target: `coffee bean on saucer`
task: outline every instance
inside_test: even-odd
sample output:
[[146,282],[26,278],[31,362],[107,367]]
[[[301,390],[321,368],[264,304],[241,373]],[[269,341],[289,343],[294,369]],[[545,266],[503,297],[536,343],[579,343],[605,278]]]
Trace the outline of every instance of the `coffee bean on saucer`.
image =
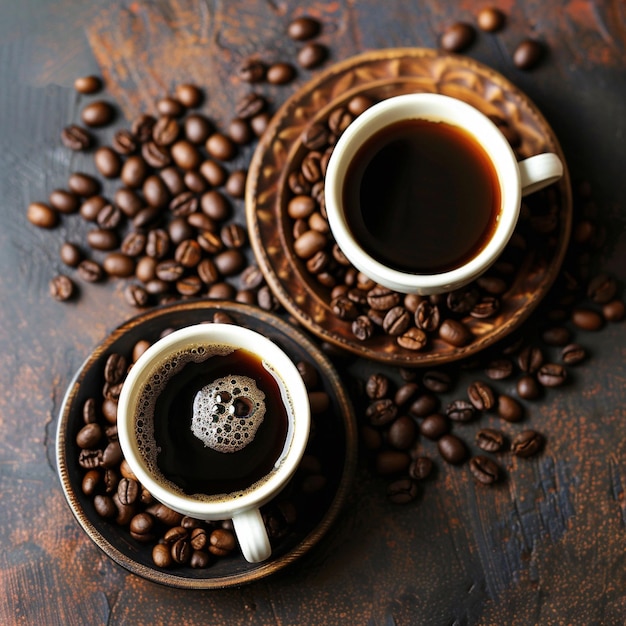
[[475,30],[470,24],[462,22],[457,22],[448,27],[441,36],[440,40],[440,44],[443,49],[449,52],[460,52],[470,46],[473,42],[475,38]]
[[565,365],[577,365],[583,361],[587,358],[587,353],[585,349],[578,344],[573,343],[563,347],[561,354],[561,359]]
[[541,393],[541,389],[535,378],[530,375],[523,375],[518,380],[516,385],[517,393],[521,398],[529,400],[534,400],[540,397]]
[[555,363],[546,363],[537,371],[537,380],[545,387],[555,387],[563,385],[567,379],[567,370],[562,365]]
[[[498,416],[507,421],[512,422],[519,422],[523,417],[523,407],[517,400],[506,394],[499,394],[497,401],[497,412]],[[526,393],[530,392],[522,385],[522,390]],[[518,392],[521,397],[528,397],[519,392],[519,385],[518,387]],[[535,392],[531,389],[530,394]],[[530,380],[535,381],[531,377]]]
[[513,62],[516,67],[523,70],[530,70],[537,66],[541,60],[544,54],[544,49],[541,43],[535,40],[530,39],[526,39],[519,44],[513,53]]

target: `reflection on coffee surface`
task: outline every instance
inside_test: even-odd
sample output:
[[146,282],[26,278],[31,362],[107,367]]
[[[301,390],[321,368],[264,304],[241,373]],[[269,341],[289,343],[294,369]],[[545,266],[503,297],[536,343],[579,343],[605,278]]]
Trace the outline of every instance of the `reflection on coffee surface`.
[[287,392],[262,360],[248,351],[225,346],[196,346],[178,352],[157,365],[151,373],[140,394],[137,407],[136,434],[139,449],[150,470],[170,488],[199,498],[244,491],[263,480],[279,465],[283,454],[289,425]]
[[500,209],[501,195],[495,167],[485,151],[471,135],[462,129],[446,123],[417,119],[410,119],[394,123],[377,132],[359,149],[348,167],[343,188],[343,200],[348,226],[359,243],[373,257],[393,269],[416,274],[440,273],[458,268],[478,254],[490,239],[496,227]]

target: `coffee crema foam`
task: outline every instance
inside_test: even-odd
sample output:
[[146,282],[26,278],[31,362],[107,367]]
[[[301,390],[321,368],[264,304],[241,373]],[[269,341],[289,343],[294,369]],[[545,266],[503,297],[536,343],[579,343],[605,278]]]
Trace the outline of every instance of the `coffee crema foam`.
[[215,380],[201,389],[196,395],[193,405],[192,430],[195,436],[203,442],[205,446],[222,453],[232,453],[242,450],[252,441],[265,416],[265,394],[257,386],[255,380],[247,376],[229,375]]

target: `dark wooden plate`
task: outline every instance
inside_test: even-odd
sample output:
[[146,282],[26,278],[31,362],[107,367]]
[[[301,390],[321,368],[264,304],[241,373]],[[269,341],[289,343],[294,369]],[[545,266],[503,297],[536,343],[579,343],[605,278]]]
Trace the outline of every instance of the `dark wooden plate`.
[[[202,589],[221,588],[249,583],[279,571],[301,557],[320,541],[336,518],[345,499],[356,468],[357,446],[356,422],[352,405],[336,372],[324,354],[301,332],[274,315],[246,305],[219,301],[203,302],[199,301],[172,305],[147,312],[132,319],[115,330],[91,354],[80,369],[69,387],[61,409],[57,433],[57,454],[58,472],[66,498],[78,522],[93,541],[110,557],[130,571],[152,581],[175,587]],[[273,555],[268,561],[257,564],[247,563],[237,549],[236,554],[217,560],[206,569],[196,569],[186,566],[163,570],[156,567],[151,560],[152,544],[142,544],[132,539],[127,529],[100,517],[94,509],[92,500],[82,493],[81,484],[84,471],[78,464],[78,448],[75,442],[76,434],[83,424],[82,407],[87,397],[101,397],[104,365],[109,354],[115,352],[131,355],[134,344],[140,339],[155,341],[164,330],[210,321],[216,311],[226,312],[239,324],[260,332],[282,347],[294,362],[308,361],[316,367],[320,376],[321,388],[329,394],[332,407],[315,424],[316,428],[307,450],[320,459],[327,482],[326,487],[314,495],[301,498],[306,502],[289,534],[273,543]]]
[[559,272],[568,244],[572,218],[572,196],[567,168],[561,181],[550,188],[550,193],[534,194],[528,201],[539,214],[549,215],[551,230],[533,234],[503,297],[499,313],[488,319],[464,318],[475,339],[459,349],[434,337],[427,350],[416,352],[401,348],[393,338],[380,333],[365,341],[359,341],[353,336],[350,323],[335,317],[329,306],[329,289],[321,286],[293,251],[293,222],[285,209],[292,194],[287,182],[290,172],[298,169],[307,151],[302,141],[302,134],[314,123],[325,124],[331,112],[357,95],[366,95],[375,101],[401,94],[415,92],[437,92],[464,100],[488,115],[498,117],[519,135],[516,153],[521,158],[548,151],[555,152],[565,161],[560,145],[547,122],[530,99],[499,73],[471,59],[427,49],[406,48],[372,51],[334,65],[296,92],[277,112],[257,148],[249,169],[246,196],[246,214],[252,247],[268,284],[284,307],[305,327],[320,338],[365,358],[400,366],[422,366],[446,363],[472,355],[500,340],[520,326],[536,307],[550,288]]

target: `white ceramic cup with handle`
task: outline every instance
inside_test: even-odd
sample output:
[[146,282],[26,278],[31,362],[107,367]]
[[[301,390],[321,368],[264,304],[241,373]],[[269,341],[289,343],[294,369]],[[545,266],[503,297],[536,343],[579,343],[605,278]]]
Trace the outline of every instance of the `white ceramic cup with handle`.
[[[555,153],[538,154],[518,162],[510,144],[494,123],[474,107],[458,99],[434,93],[416,93],[391,97],[370,107],[352,122],[339,139],[332,153],[325,175],[325,205],[330,229],[341,251],[357,269],[379,284],[399,292],[428,295],[446,292],[462,287],[483,274],[498,258],[505,248],[516,226],[520,211],[522,197],[560,180],[564,169],[561,161]],[[499,203],[495,225],[478,251],[458,266],[439,271],[425,271],[394,267],[379,255],[374,254],[350,225],[346,198],[344,186],[352,164],[362,147],[375,136],[393,125],[409,120],[422,120],[449,125],[467,133],[485,152],[494,169],[499,193]],[[387,219],[394,219],[393,207],[380,206],[380,211],[389,211]],[[379,233],[370,231],[367,236],[375,240]],[[368,172],[371,181],[376,183],[375,172]],[[424,184],[431,185],[442,184],[433,179]]]
[[[141,484],[155,499],[181,514],[204,520],[219,520],[232,519],[234,530],[244,556],[249,562],[260,562],[271,556],[271,547],[260,509],[283,489],[294,474],[306,448],[310,429],[310,410],[308,394],[298,369],[285,352],[269,339],[255,331],[232,324],[207,323],[195,325],[178,330],[157,341],[140,357],[130,370],[122,388],[118,405],[117,424],[120,444],[126,461]],[[225,493],[188,493],[162,472],[159,467],[159,444],[155,435],[154,414],[159,395],[189,363],[208,363],[210,359],[220,359],[225,355],[240,354],[236,351],[244,351],[255,356],[276,383],[287,415],[286,433],[265,432],[264,437],[281,437],[285,439],[271,469],[253,484]],[[204,397],[205,407],[221,426],[244,414],[235,410],[235,397],[240,391],[235,384],[237,372],[233,371],[232,382],[235,387],[228,387],[229,392]],[[193,411],[177,407],[172,400],[172,412],[176,412],[176,428],[193,428],[193,436],[209,437],[210,446],[213,434],[202,429],[214,427],[196,420],[196,401]],[[260,397],[257,391],[247,391],[239,397],[247,402],[246,395],[252,398],[252,405]],[[263,427],[271,423],[266,415],[251,438],[259,437]],[[269,390],[259,383],[258,389],[267,394]],[[226,456],[234,451],[219,449]],[[205,382],[210,386],[214,382],[207,378]]]

